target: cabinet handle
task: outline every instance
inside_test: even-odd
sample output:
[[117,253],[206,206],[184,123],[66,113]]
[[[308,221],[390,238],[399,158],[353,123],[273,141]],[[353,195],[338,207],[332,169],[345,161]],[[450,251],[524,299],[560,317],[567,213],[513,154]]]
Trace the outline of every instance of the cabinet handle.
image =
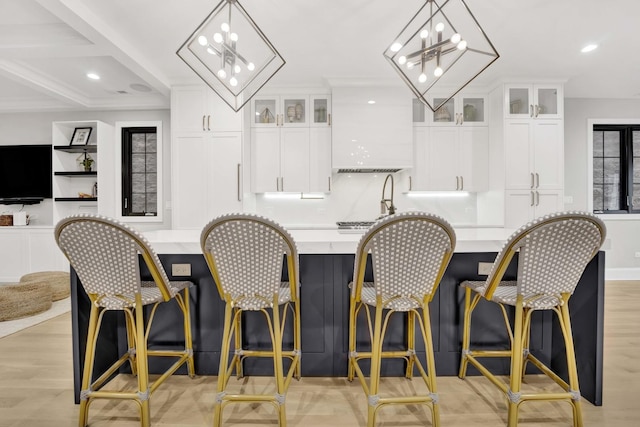
[[531,178],[531,182],[530,187],[532,190],[534,187],[535,182],[534,173],[530,173]]
[[241,185],[240,187],[241,179],[241,165],[239,162],[237,165],[237,199],[239,202],[242,201],[241,196]]
[[409,191],[412,191],[412,178],[413,177],[409,176]]
[[331,115],[329,112],[328,116],[328,120],[327,123],[328,121],[328,126],[331,126]]
[[530,206],[534,206],[535,198],[534,192],[532,191],[531,190],[530,195],[531,195]]
[[464,177],[462,176],[460,176],[460,181],[461,183],[460,190],[464,190]]
[[205,123],[205,117],[207,116],[203,115],[202,118],[202,130],[204,131],[206,130]]
[[459,176],[456,176],[456,191],[460,190],[459,189]]
[[535,175],[536,177],[536,184],[535,188],[539,188],[539,175],[536,171]]
[[329,175],[328,180],[328,190],[330,193],[331,189],[331,178]]
[[540,205],[539,204],[539,192],[537,191],[535,191],[536,195],[536,206]]
[[279,186],[279,177],[276,177],[276,191],[280,191]]
[[212,130],[210,128],[210,117],[212,116],[208,115],[207,116],[207,129],[208,131]]
[[538,117],[540,110],[539,105],[535,105],[535,117]]
[[530,117],[533,117],[534,113],[533,115],[533,106],[534,105],[530,104]]

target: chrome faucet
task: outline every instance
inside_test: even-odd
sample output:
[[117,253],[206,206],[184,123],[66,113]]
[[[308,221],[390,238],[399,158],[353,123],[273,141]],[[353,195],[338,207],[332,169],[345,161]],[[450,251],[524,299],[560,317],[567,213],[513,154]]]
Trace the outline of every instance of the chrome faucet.
[[[389,215],[394,215],[396,209],[393,203],[394,187],[394,180],[392,174],[388,174],[385,179],[382,191],[381,206],[381,216],[384,216],[388,210]],[[387,183],[390,178],[391,180],[391,193],[390,198],[385,198],[385,192]]]

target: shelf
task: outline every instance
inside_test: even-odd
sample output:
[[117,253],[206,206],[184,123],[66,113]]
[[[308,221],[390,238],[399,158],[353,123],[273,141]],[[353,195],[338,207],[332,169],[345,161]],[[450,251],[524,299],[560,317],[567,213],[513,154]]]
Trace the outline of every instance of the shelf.
[[56,197],[54,200],[58,202],[88,202],[97,201],[97,197],[83,197],[85,198],[79,197]]
[[97,176],[97,171],[73,171],[65,172],[67,171],[63,171],[61,172],[56,172],[53,174],[57,176],[78,177],[93,177]]
[[37,204],[43,201],[45,199],[41,197],[28,197],[26,198],[4,198],[0,199],[0,205],[12,205],[17,204],[28,205]]
[[72,146],[58,145],[53,147],[54,150],[62,151],[70,153],[97,153],[97,145],[88,145],[80,146],[82,145]]

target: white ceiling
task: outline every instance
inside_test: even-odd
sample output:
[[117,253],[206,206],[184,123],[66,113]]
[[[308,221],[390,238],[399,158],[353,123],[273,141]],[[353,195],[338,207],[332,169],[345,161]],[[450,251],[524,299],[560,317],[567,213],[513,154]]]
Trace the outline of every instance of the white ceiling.
[[[139,109],[168,108],[171,84],[201,81],[174,53],[217,4],[219,0],[0,0],[0,112],[100,109]],[[640,31],[637,22],[640,12],[640,2],[632,0],[599,1],[593,0],[466,0],[469,7],[497,49],[501,57],[475,80],[473,84],[490,87],[503,79],[518,81],[554,79],[565,80],[565,97],[640,99]],[[336,80],[400,81],[381,54],[424,2],[423,0],[241,0],[242,5],[287,62],[269,84],[275,86],[319,87]],[[579,52],[587,43],[597,43],[600,47],[587,55]],[[85,78],[90,70],[103,77],[97,82]]]

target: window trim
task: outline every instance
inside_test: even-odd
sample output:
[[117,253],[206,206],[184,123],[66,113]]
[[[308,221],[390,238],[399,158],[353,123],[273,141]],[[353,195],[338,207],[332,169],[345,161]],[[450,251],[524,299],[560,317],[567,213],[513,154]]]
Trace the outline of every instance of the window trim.
[[[160,223],[164,221],[164,195],[162,181],[163,183],[163,136],[162,121],[119,121],[114,124],[116,129],[114,166],[115,174],[115,200],[116,218],[122,222],[137,223]],[[124,216],[122,212],[122,130],[125,128],[140,128],[143,127],[156,127],[157,149],[157,189],[158,211],[156,216]]]
[[[601,118],[599,119],[587,119],[587,203],[588,212],[593,212],[593,138],[594,126],[599,125],[640,125],[640,119],[636,118],[623,119]],[[595,214],[603,219],[611,220],[620,219],[636,219],[640,218],[640,214],[636,213],[621,213],[611,214],[601,213],[603,214]]]

